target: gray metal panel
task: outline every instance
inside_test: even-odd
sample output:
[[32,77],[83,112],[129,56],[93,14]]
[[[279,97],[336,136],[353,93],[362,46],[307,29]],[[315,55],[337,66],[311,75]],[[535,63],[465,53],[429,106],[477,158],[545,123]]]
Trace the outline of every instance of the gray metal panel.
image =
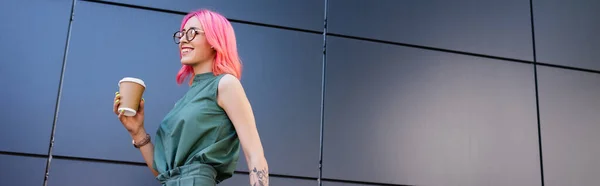
[[139,165],[133,165],[113,163],[81,161],[75,160],[54,159],[52,162],[51,169],[49,173],[48,186],[78,186],[82,185],[91,186],[123,185],[124,186],[159,186],[160,182],[156,180],[148,167]]
[[535,31],[536,48],[537,60],[541,62],[581,68],[600,70],[600,63],[598,60],[600,57],[600,37],[598,34],[600,31],[600,21],[597,20],[600,15],[600,1],[580,0],[569,1],[567,2],[559,0],[534,0],[533,4]]
[[460,0],[456,1],[440,0],[416,1],[382,0],[373,1],[361,0],[330,0],[328,8],[328,32],[374,39],[434,47],[502,57],[526,60],[533,60],[532,36],[531,28],[529,0]]
[[6,155],[0,154],[0,164],[3,168],[0,171],[0,181],[1,185],[13,185],[32,186],[43,185],[46,162],[46,158],[30,157],[11,155]]
[[[244,72],[242,76],[242,80],[255,115],[257,125],[271,172],[279,174],[313,177],[318,177],[320,117],[321,80],[322,64],[322,35],[239,24],[234,24],[238,35],[240,54],[244,64]],[[248,171],[246,160],[242,154],[237,170]]]
[[162,119],[187,89],[186,85],[178,86],[175,81],[176,74],[181,66],[178,53],[177,45],[173,43],[172,35],[178,28],[182,16],[145,10],[135,9],[78,1],[75,12],[76,16],[72,30],[72,34],[64,80],[59,117],[56,130],[54,154],[60,155],[104,159],[144,162],[140,152],[132,146],[130,136],[112,111],[113,97],[118,90],[117,83],[122,77],[129,76],[138,77],[144,80],[147,86],[144,96],[146,101],[146,112],[145,125],[147,132],[153,135]]
[[[316,178],[315,180],[314,180],[292,179],[294,178],[282,178],[278,177],[270,176],[269,185],[279,186],[277,185],[286,186],[316,186],[317,184]],[[249,178],[248,174],[234,174],[231,178],[222,182],[219,186],[236,186],[249,185]]]
[[169,1],[161,0],[103,0],[110,2],[117,2],[126,4],[172,10],[186,12],[202,8],[207,8],[218,12],[231,19],[270,24],[311,30],[323,32],[324,7],[325,2],[322,0],[288,0],[284,1],[264,0],[255,0],[251,1],[241,0],[173,0]]
[[533,66],[528,64],[514,63],[489,59],[353,40],[329,37],[326,76],[323,176],[327,178],[373,182],[415,185],[444,185],[451,186],[508,185],[523,186],[540,185],[540,175]]
[[600,92],[600,74],[546,67],[540,66],[538,70],[538,78],[540,109],[540,116],[542,137],[545,186],[581,185],[598,185],[598,175],[600,175],[600,147],[598,146],[600,126],[599,122],[600,100],[598,96]]
[[63,57],[67,33],[71,4],[71,0],[36,0],[34,1],[0,1],[0,65],[0,104],[2,108],[0,115],[0,151],[9,151],[42,154],[47,154],[53,121]]

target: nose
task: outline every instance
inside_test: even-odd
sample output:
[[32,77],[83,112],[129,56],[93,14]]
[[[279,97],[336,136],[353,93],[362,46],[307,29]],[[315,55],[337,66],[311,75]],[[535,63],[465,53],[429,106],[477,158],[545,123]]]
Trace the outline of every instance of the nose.
[[182,35],[183,36],[179,38],[179,43],[187,42],[187,40],[186,38],[185,40],[186,36],[184,32]]

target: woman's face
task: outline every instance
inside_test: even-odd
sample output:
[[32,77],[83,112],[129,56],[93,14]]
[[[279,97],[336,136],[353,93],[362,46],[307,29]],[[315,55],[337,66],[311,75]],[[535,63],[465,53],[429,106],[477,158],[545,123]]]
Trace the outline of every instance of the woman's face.
[[214,58],[215,52],[206,39],[203,29],[199,21],[196,17],[191,17],[186,23],[183,30],[181,30],[179,41],[179,49],[181,56],[181,63],[185,65],[194,65],[208,61]]

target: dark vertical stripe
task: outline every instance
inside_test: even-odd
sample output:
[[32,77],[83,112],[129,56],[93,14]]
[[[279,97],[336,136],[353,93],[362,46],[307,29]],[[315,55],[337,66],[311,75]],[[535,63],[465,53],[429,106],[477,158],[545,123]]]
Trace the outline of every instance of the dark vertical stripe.
[[533,0],[530,0],[530,17],[531,21],[532,41],[532,48],[534,63],[533,65],[534,69],[535,95],[536,99],[537,125],[538,129],[538,143],[539,153],[540,169],[540,173],[541,185],[544,186],[545,184],[544,174],[543,161],[542,140],[541,127],[540,114],[538,85],[537,62],[536,50],[535,31],[534,19],[533,6]]
[[319,186],[322,186],[322,179],[323,157],[323,145],[324,123],[324,118],[325,90],[326,67],[327,59],[326,55],[327,43],[327,18],[328,0],[324,0],[324,27],[322,35],[323,35],[323,48],[322,68],[321,97],[321,106],[320,104],[321,109],[320,134],[320,140],[319,169],[319,173],[317,181]]
[[47,183],[49,175],[50,166],[52,158],[52,152],[54,145],[54,139],[58,117],[60,106],[59,107],[62,94],[62,89],[64,77],[64,74],[66,66],[70,40],[71,36],[71,31],[72,25],[74,18],[74,9],[76,0],[72,0],[67,33],[67,39],[66,39],[61,70],[59,83],[59,87],[56,100],[55,107],[54,117],[50,139],[49,147],[48,151],[48,155],[45,172],[43,186],[47,186]]

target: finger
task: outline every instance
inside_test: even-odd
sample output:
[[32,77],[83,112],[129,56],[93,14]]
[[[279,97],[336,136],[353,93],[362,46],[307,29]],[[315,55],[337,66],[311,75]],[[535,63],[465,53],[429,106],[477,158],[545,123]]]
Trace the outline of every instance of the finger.
[[116,108],[118,107],[120,100],[119,102],[120,98],[120,94],[117,92],[116,91],[115,96],[113,102],[113,113],[114,111],[117,115],[119,113],[116,113]]
[[122,120],[125,116],[124,115],[124,110],[122,110],[122,111],[118,113],[118,117],[122,122]]
[[113,112],[118,115],[119,114],[118,112],[118,108],[120,104],[120,99],[116,99],[113,105]]
[[145,101],[143,97],[141,101],[137,112],[141,114],[145,113],[144,112]]

